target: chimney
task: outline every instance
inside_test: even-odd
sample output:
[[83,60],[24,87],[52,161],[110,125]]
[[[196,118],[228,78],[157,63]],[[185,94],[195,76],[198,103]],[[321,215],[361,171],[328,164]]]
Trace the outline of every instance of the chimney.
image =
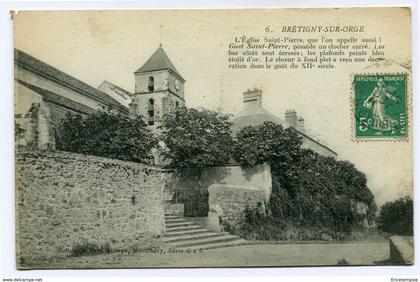
[[262,90],[255,89],[253,90],[248,89],[247,91],[243,93],[243,100],[245,107],[250,108],[257,108],[261,107],[262,101]]
[[296,111],[292,110],[287,110],[285,114],[285,120],[288,125],[295,127],[297,127],[298,122],[297,119],[297,115]]
[[304,129],[304,119],[301,117],[299,117],[297,121],[297,129],[301,131],[305,130]]

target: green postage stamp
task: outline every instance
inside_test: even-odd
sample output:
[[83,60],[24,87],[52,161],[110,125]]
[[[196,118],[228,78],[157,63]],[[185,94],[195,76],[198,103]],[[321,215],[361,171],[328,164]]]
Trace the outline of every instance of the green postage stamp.
[[407,74],[359,74],[354,76],[353,80],[354,108],[354,136],[357,140],[366,139],[405,139],[408,135],[407,78]]

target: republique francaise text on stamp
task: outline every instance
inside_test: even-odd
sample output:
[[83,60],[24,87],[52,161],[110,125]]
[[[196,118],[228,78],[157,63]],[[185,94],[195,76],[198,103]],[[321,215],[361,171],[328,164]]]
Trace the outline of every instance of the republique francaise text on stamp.
[[353,84],[354,106],[354,135],[357,140],[366,139],[379,139],[386,140],[405,139],[408,135],[407,95],[407,74],[358,74],[354,76]]

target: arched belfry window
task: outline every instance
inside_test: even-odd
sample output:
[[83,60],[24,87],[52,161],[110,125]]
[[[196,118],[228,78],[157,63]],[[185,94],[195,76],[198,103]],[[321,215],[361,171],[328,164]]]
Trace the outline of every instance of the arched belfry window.
[[148,110],[148,123],[149,125],[153,125],[154,123],[154,99],[152,98],[149,99]]
[[155,77],[151,76],[149,78],[148,86],[148,90],[151,92],[155,91],[154,90],[154,78]]

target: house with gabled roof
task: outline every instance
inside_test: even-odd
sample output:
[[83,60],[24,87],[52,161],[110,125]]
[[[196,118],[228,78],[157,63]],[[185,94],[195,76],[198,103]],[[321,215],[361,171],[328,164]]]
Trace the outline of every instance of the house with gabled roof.
[[284,119],[281,118],[265,109],[262,105],[262,90],[257,89],[251,90],[249,89],[243,93],[243,109],[232,119],[232,133],[235,137],[241,129],[247,126],[261,125],[265,122],[271,122],[280,124],[285,128],[289,127],[293,128],[302,139],[302,147],[305,148],[310,149],[322,155],[330,157],[336,157],[337,153],[327,146],[321,141],[316,139],[313,135],[304,125],[304,119],[298,116],[295,110],[288,110],[285,114]]

